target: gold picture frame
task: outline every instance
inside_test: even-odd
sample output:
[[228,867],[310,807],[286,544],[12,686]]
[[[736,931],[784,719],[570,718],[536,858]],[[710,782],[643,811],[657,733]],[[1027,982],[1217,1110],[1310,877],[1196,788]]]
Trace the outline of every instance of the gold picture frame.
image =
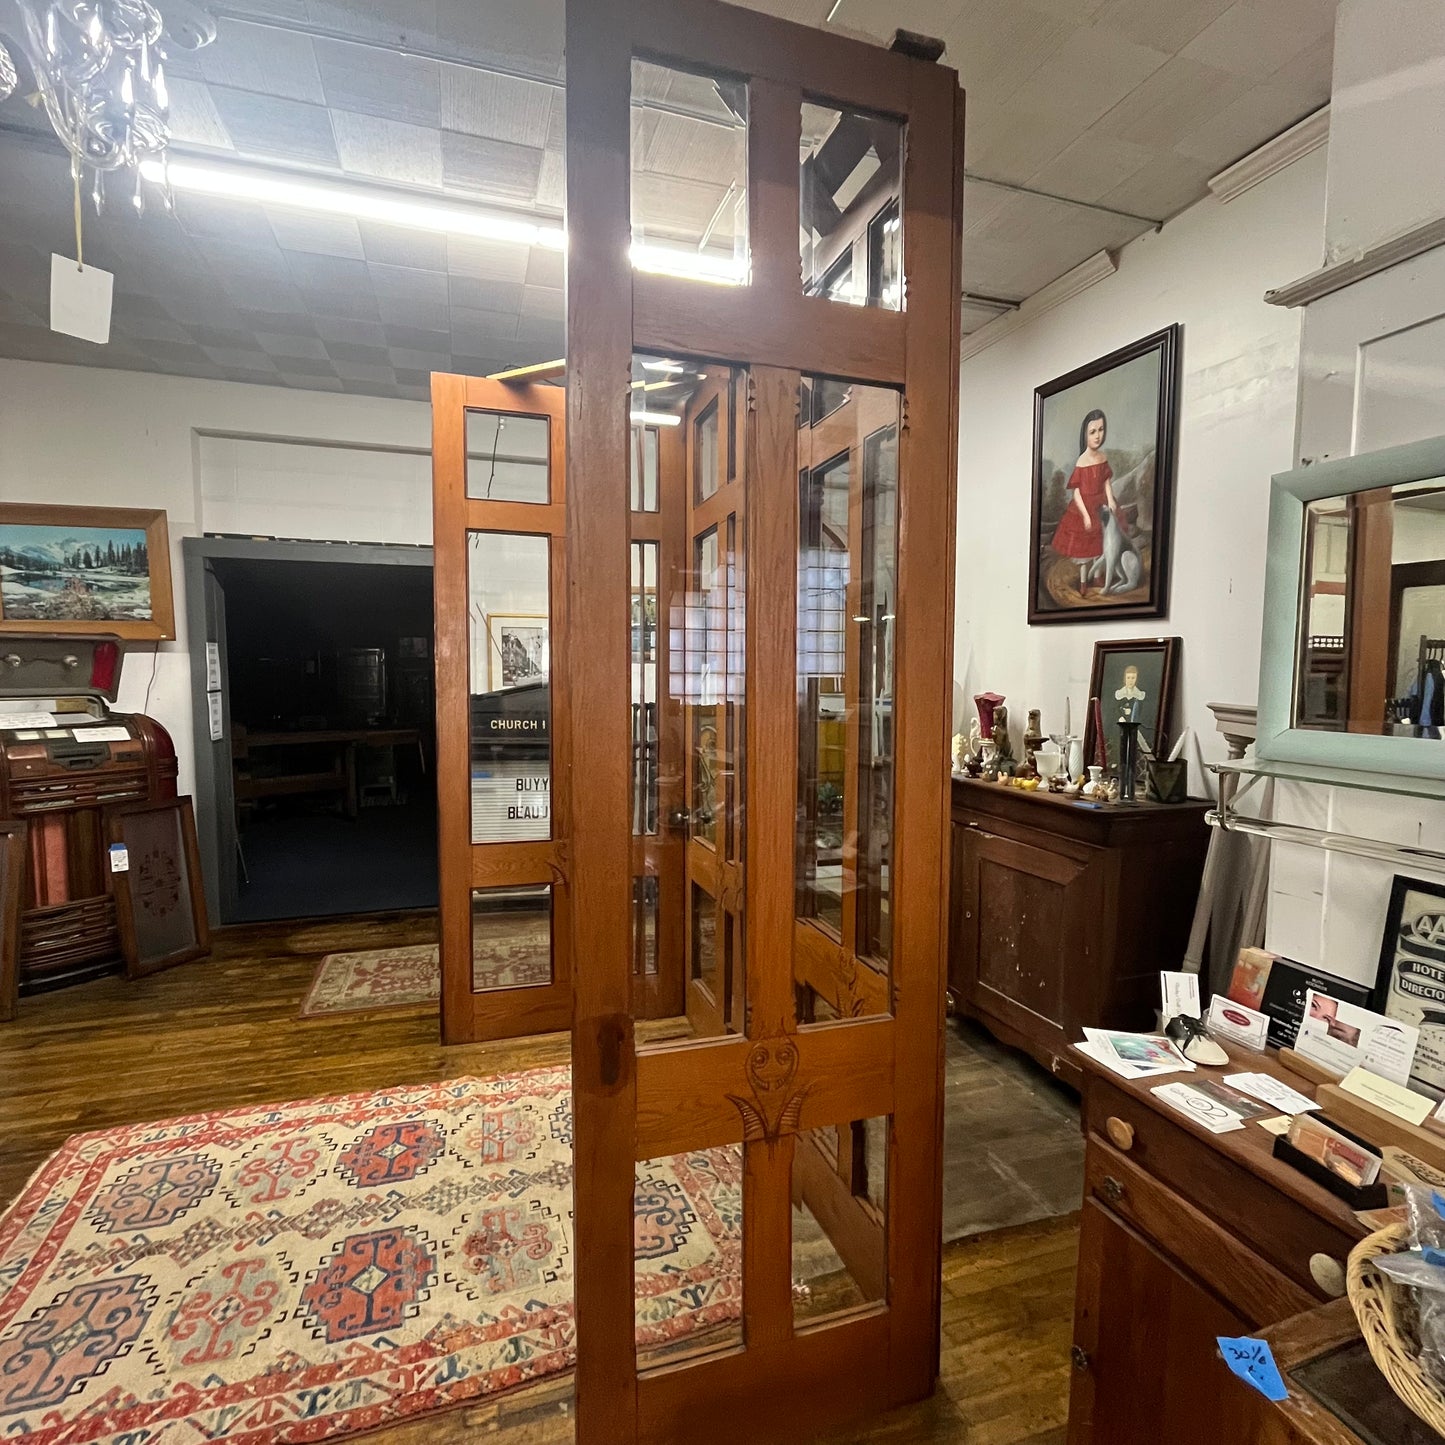
[[16,503],[0,503],[0,635],[108,635],[124,640],[161,641],[175,638],[174,608],[166,512],[159,510]]

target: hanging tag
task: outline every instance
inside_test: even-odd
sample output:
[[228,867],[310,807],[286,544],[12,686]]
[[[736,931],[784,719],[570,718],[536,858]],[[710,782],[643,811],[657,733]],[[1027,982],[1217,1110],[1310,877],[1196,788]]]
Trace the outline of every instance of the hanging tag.
[[91,266],[79,267],[75,260],[53,253],[51,271],[51,330],[101,344],[110,340],[113,282],[113,273]]
[[1284,1401],[1289,1395],[1269,1346],[1265,1341],[1248,1337],[1241,1338],[1217,1337],[1218,1347],[1229,1369],[1237,1376],[1273,1402]]
[[122,843],[111,843],[108,848],[110,869],[111,873],[119,873],[129,871],[128,847]]

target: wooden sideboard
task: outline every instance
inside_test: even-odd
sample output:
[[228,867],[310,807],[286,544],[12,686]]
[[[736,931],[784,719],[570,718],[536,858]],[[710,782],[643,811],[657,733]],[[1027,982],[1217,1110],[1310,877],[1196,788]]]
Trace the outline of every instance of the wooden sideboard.
[[1315,1437],[1269,1433],[1261,1427],[1260,1396],[1231,1376],[1218,1353],[1216,1338],[1252,1334],[1315,1310],[1342,1288],[1348,1252],[1365,1231],[1344,1203],[1271,1155],[1272,1137],[1254,1122],[1229,1134],[1214,1136],[1152,1096],[1149,1085],[1241,1071],[1270,1071],[1306,1094],[1312,1089],[1268,1057],[1230,1046],[1231,1066],[1147,1081],[1125,1081],[1082,1056],[1086,1172],[1076,1304],[1068,1445],[1271,1445]]
[[1158,971],[1181,966],[1210,836],[1203,817],[1210,803],[1102,805],[975,780],[953,779],[951,927],[949,986],[957,1007],[1076,1086],[1081,1081],[1077,1060],[1067,1052],[1086,1026],[1130,1029],[1151,1028],[1159,997]]

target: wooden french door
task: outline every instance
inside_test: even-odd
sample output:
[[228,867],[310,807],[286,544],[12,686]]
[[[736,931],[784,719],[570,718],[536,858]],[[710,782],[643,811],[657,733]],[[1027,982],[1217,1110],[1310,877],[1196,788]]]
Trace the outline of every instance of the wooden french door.
[[568,684],[551,661],[566,624],[564,394],[560,386],[511,385],[480,378],[436,373],[432,378],[437,746],[442,1036],[450,1044],[568,1029],[572,1010],[572,935],[567,885],[568,711],[561,705]]
[[[783,1439],[928,1394],[938,1364],[943,1018],[961,175],[961,98],[953,72],[926,61],[703,0],[569,0],[567,24],[568,466],[566,688],[572,785],[567,878],[575,956],[573,1034],[578,1439],[584,1442]],[[712,1245],[659,1349],[637,1294],[641,1251],[698,1238],[705,1220]],[[643,977],[650,949],[659,979],[684,962],[687,1036],[658,1044],[636,1026],[663,991]],[[653,516],[637,506],[638,429],[656,428],[671,464]],[[641,1229],[664,1178],[687,1188],[714,1181],[677,1230]],[[689,214],[657,176],[671,164],[680,182],[710,181]],[[649,861],[661,895],[656,927],[648,923]],[[649,605],[656,620],[656,668],[646,672]],[[654,571],[639,560],[638,543],[657,540]],[[656,806],[656,830],[639,839],[638,820]],[[698,145],[676,127],[706,126]]]

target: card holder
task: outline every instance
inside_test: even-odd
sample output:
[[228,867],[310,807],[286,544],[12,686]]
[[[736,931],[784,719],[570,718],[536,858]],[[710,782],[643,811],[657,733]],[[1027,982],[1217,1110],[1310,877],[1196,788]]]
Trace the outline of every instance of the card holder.
[[[1385,1208],[1389,1203],[1388,1187],[1378,1180],[1371,1185],[1357,1188],[1296,1148],[1282,1134],[1274,1139],[1273,1157],[1294,1168],[1358,1211]],[[1314,1116],[1371,1154],[1383,1158],[1381,1149],[1347,1128],[1320,1114]]]

